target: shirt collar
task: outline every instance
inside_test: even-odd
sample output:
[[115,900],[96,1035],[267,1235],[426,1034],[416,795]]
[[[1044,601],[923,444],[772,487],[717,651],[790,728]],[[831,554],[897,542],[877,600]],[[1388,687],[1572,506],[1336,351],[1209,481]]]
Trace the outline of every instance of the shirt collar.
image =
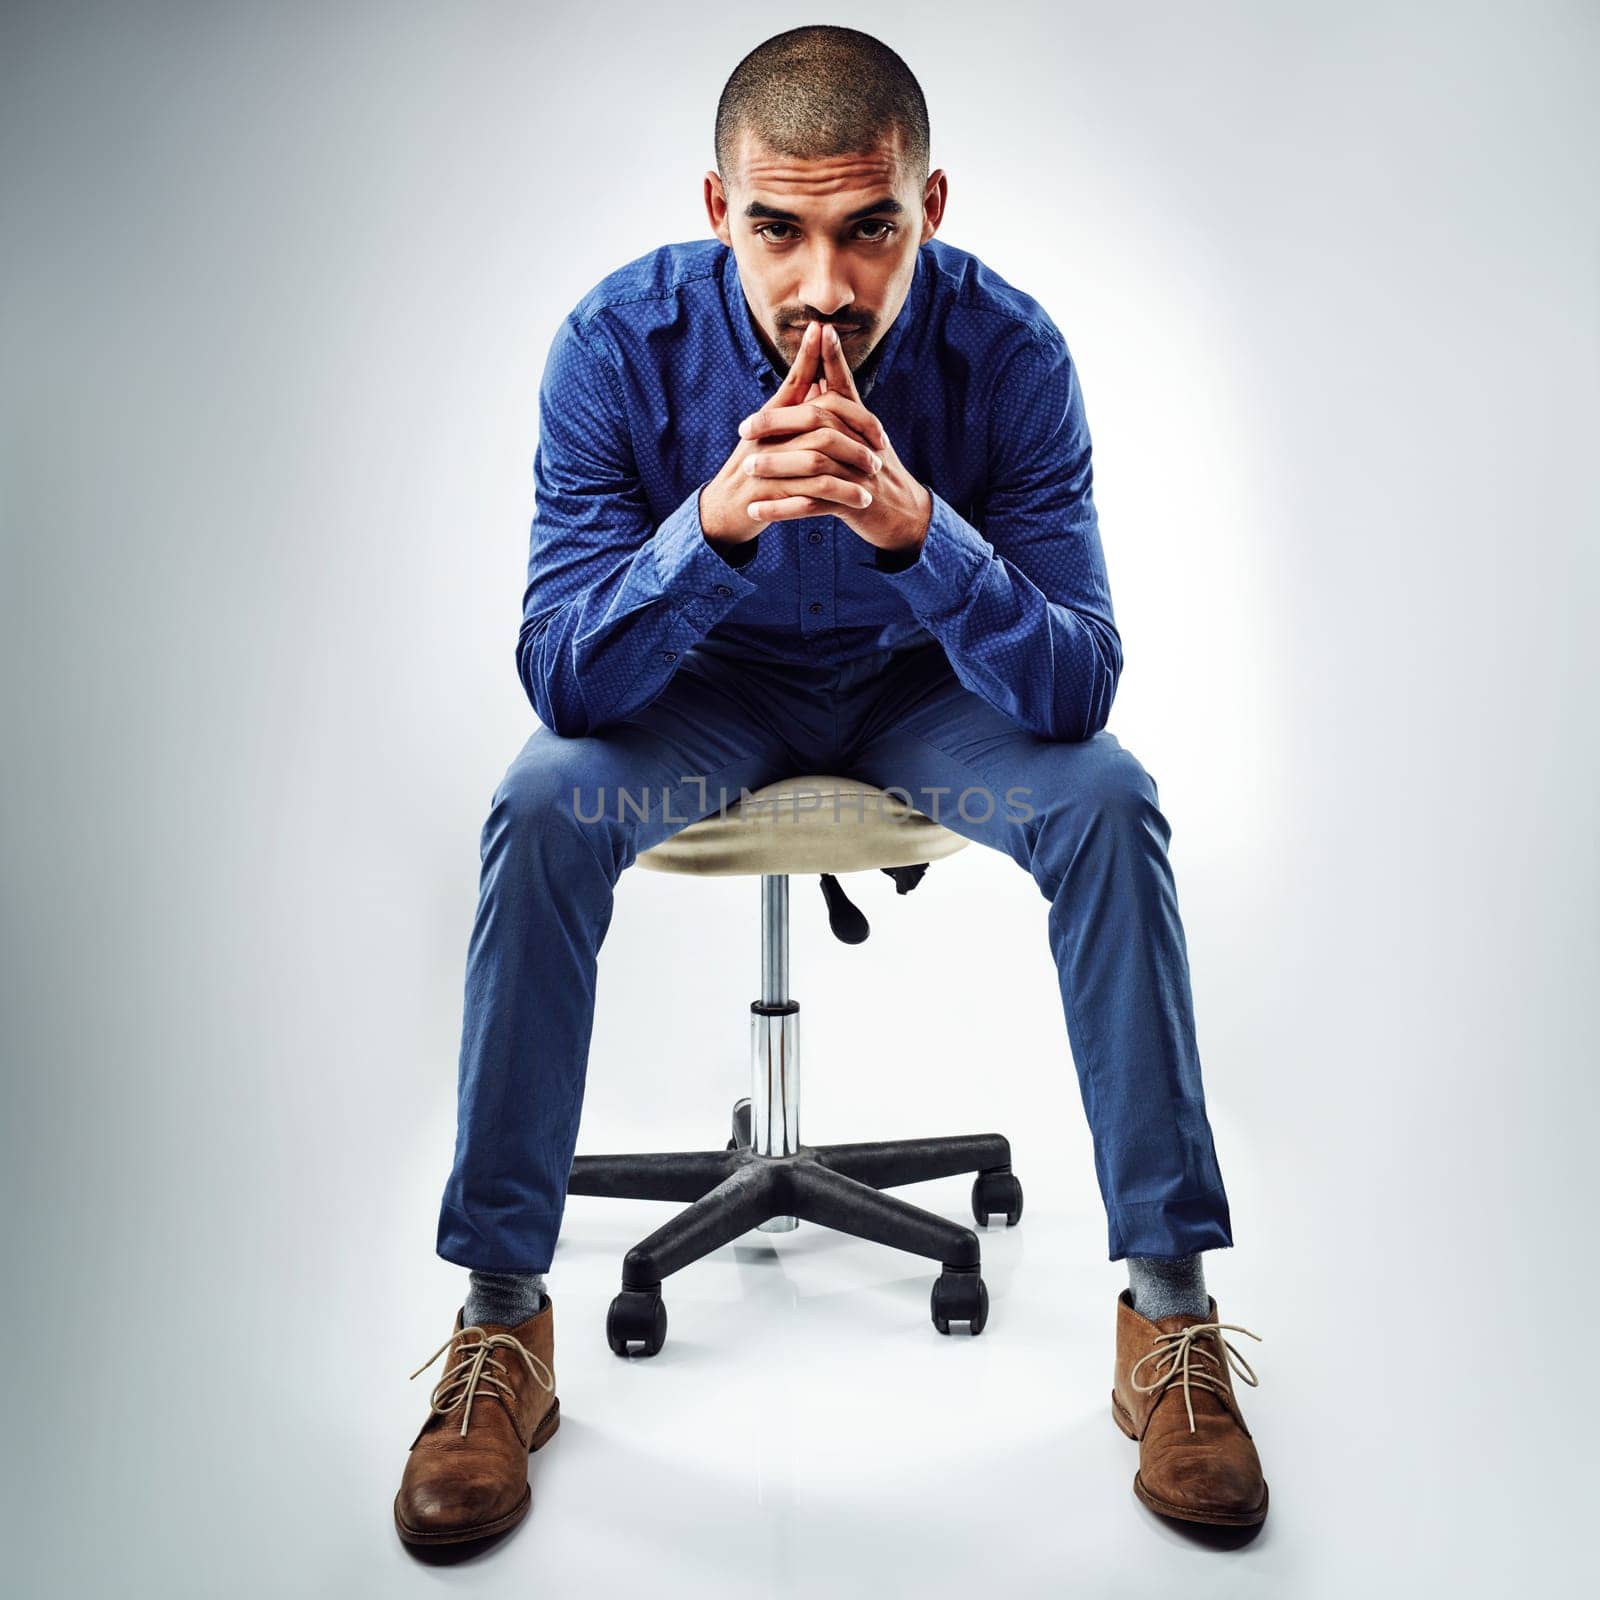
[[[775,390],[782,377],[774,368],[757,336],[738,270],[737,259],[730,247],[724,245],[721,275],[725,302],[734,337],[742,357],[764,386]],[[874,367],[863,391],[863,399],[869,396],[890,368],[903,342],[907,328],[921,317],[930,267],[928,247],[925,242],[917,251],[913,278],[904,303],[874,356]]]

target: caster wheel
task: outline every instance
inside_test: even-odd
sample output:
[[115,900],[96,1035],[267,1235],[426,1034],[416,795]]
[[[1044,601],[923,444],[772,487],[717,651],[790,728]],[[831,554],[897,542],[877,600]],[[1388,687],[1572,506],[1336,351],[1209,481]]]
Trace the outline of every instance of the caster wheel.
[[1023,1192],[1021,1184],[1008,1169],[979,1173],[972,1187],[972,1209],[978,1225],[987,1228],[990,1213],[1004,1213],[1007,1227],[1016,1225],[1023,1212]]
[[752,1120],[751,1103],[749,1098],[743,1098],[735,1103],[732,1115],[732,1136],[725,1147],[728,1151],[738,1148],[748,1148],[752,1142]]
[[932,1320],[938,1331],[949,1335],[951,1321],[968,1321],[971,1336],[978,1336],[985,1326],[988,1312],[988,1297],[986,1287],[976,1270],[955,1271],[946,1270],[934,1284],[930,1300]]
[[606,1326],[607,1340],[615,1354],[628,1357],[630,1341],[642,1341],[644,1347],[636,1354],[649,1357],[659,1352],[664,1342],[667,1328],[667,1314],[658,1288],[650,1291],[623,1290],[612,1301],[607,1314]]

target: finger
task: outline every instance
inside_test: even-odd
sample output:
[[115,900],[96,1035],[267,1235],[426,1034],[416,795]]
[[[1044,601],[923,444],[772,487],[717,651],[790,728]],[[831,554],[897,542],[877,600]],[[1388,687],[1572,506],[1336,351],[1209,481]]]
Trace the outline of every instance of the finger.
[[819,354],[816,324],[808,322],[791,367],[768,405],[789,405],[798,401],[817,371]]
[[875,414],[858,398],[849,398],[835,386],[830,385],[826,393],[818,396],[812,405],[835,421],[835,425],[849,428],[874,448],[881,451],[888,449],[888,439]]
[[[824,474],[820,475],[774,480],[774,486],[780,485],[787,493],[782,498],[803,495],[811,499],[828,502],[831,509],[841,506],[856,510],[864,509],[872,503],[873,493],[865,485],[836,476]],[[753,504],[763,504],[768,502],[757,500]]]
[[823,428],[846,430],[880,451],[887,449],[887,438],[876,418],[859,401],[850,401],[831,390],[802,404],[764,409],[740,424],[740,434],[747,438],[756,439]]
[[[800,349],[787,375],[761,410],[751,414],[739,424],[739,438],[754,438],[763,426],[763,420],[775,411],[791,411],[816,399],[821,392],[816,376],[816,335],[811,331],[817,323],[808,323],[800,341]],[[810,389],[804,389],[809,378],[811,383]]]
[[752,520],[762,522],[829,514],[834,508],[827,507],[804,496],[796,496],[775,500],[752,502],[747,509]]
[[[800,347],[772,398],[762,407],[778,405],[785,406],[800,402],[806,382],[810,379],[811,389],[806,391],[805,400],[814,400],[819,391],[813,376],[816,371],[816,323],[808,322],[800,339]],[[745,438],[750,438],[750,417],[739,423],[739,434]]]
[[819,428],[848,428],[872,444],[882,437],[882,431],[873,415],[862,405],[848,401],[831,391],[807,401],[785,406],[769,406],[740,423],[740,435],[752,439],[813,430]]
[[829,382],[830,390],[859,403],[861,398],[856,387],[852,370],[844,353],[840,336],[835,328],[830,325],[825,330],[821,352],[824,372]]
[[767,446],[748,455],[743,465],[745,474],[758,478],[776,478],[816,474],[820,472],[839,474],[842,469],[857,473],[868,480],[883,467],[881,458],[861,441],[837,429],[825,429]]

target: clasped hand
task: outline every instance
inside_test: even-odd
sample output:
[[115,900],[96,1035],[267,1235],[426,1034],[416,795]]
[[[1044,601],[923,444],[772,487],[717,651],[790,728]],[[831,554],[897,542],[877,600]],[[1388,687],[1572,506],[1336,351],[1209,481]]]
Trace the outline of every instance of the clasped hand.
[[835,329],[809,322],[792,365],[772,400],[740,424],[741,443],[700,497],[701,520],[707,536],[726,544],[744,543],[771,521],[825,515],[835,515],[868,543],[887,550],[913,549],[922,543],[932,510],[931,494],[902,464],[886,431],[862,401]]

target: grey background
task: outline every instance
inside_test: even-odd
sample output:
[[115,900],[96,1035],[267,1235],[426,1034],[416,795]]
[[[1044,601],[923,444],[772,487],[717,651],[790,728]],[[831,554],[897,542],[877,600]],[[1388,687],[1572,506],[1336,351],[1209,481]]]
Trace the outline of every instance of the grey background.
[[[919,5],[799,15],[777,7],[7,5],[0,28],[4,806],[4,1586],[15,1595],[486,1592],[839,1592],[1003,1582],[1015,1593],[1496,1593],[1573,1574],[1587,1508],[1596,990],[1596,42],[1593,5]],[[745,49],[800,20],[853,23],[899,48],[925,87],[951,199],[942,232],[1045,303],[1080,363],[1126,672],[1111,726],[1159,781],[1186,923],[1212,1122],[1234,1210],[1236,1249],[1207,1257],[1211,1286],[1262,1386],[1243,1392],[1275,1498],[1264,1537],[1224,1555],[1161,1531],[1128,1493],[1134,1458],[1105,1415],[1116,1289],[1035,888],[1006,859],[971,848],[907,900],[861,885],[878,933],[857,951],[830,941],[813,885],[796,886],[795,974],[805,1010],[810,1139],[997,1127],[1011,1132],[1030,1216],[984,1252],[996,1309],[981,1341],[938,1339],[919,1261],[800,1234],[674,1280],[674,1332],[658,1364],[616,1362],[600,1331],[623,1251],[664,1213],[576,1200],[551,1277],[561,1320],[563,1443],[536,1463],[536,1516],[494,1556],[458,1569],[419,1565],[394,1540],[388,1505],[433,1377],[405,1377],[447,1333],[465,1275],[431,1253],[453,1126],[462,975],[488,797],[534,723],[514,672],[539,374],[556,321],[603,272],[667,239],[700,238],[715,96]],[[581,1149],[704,1148],[743,1088],[744,1011],[755,984],[755,884],[688,882],[627,873],[606,950]],[[911,1192],[959,1217],[964,1183]]]

